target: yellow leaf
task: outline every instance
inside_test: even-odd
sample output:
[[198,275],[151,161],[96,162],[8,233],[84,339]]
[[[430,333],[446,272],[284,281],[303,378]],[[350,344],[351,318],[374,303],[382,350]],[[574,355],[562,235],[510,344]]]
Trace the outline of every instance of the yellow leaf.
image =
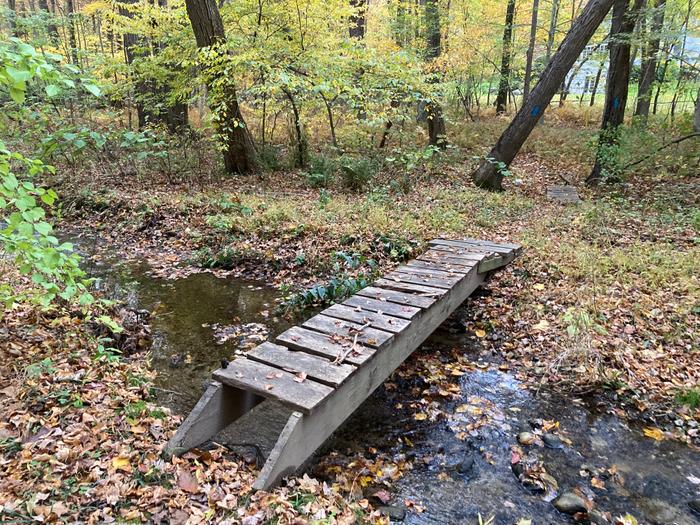
[[533,288],[539,291],[541,291],[545,289],[545,285],[541,283],[537,283],[533,285]]
[[548,321],[543,319],[535,325],[533,327],[534,330],[543,331],[547,330],[549,327],[549,323]]
[[485,331],[481,329],[477,329],[476,331],[475,329],[475,335],[480,338],[482,338],[486,336],[486,332]]
[[414,419],[420,421],[426,420],[428,416],[427,415],[426,413],[422,413],[422,412],[414,415]]
[[112,465],[116,470],[120,470],[131,473],[132,469],[129,458],[125,456],[117,456],[112,459]]
[[520,519],[517,523],[517,525],[532,525],[532,520],[530,519]]
[[643,430],[645,436],[651,438],[655,440],[660,441],[664,439],[664,435],[662,431],[660,429],[653,427],[645,427]]

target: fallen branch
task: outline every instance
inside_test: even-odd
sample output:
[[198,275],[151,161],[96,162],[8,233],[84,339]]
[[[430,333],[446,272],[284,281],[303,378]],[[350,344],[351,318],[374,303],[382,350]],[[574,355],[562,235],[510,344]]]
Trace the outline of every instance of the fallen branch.
[[695,132],[678,138],[677,138],[661,146],[654,151],[643,157],[633,162],[629,163],[622,167],[622,170],[625,170],[631,167],[638,165],[652,157],[664,149],[672,145],[680,143],[688,139],[700,136],[700,132]]
[[370,326],[371,322],[367,322],[359,328],[357,330],[355,334],[354,339],[352,344],[348,350],[338,355],[336,359],[334,360],[333,364],[337,365],[341,365],[350,353],[354,351],[357,345],[357,341],[358,337],[362,331],[366,328]]

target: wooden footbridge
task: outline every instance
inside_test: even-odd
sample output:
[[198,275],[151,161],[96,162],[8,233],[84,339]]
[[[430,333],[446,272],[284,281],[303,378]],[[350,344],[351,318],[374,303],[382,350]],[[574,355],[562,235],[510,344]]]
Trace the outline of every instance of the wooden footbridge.
[[520,253],[520,246],[469,239],[447,240],[432,240],[427,252],[386,275],[343,302],[332,306],[298,326],[291,328],[278,336],[275,344],[266,342],[213,373],[213,380],[204,394],[167,446],[168,451],[177,454],[210,440],[236,420],[245,421],[244,426],[257,428],[250,438],[253,443],[263,439],[265,431],[241,416],[267,403],[284,406],[286,421],[254,485],[255,489],[267,489],[300,468],[314,452],[368,397],[485,279],[489,273],[509,263]]

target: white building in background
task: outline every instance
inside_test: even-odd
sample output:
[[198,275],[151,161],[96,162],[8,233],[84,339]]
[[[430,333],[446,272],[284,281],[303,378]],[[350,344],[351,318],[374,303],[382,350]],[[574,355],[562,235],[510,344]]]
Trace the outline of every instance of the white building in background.
[[[588,44],[572,69],[575,74],[569,90],[570,95],[592,95],[596,77],[600,68],[601,73],[595,96],[604,95],[609,61],[609,51],[607,41],[599,44]],[[688,63],[700,68],[700,36],[687,35],[685,56]],[[641,62],[641,56],[636,56],[635,65],[639,66]],[[568,84],[569,78],[565,80]]]

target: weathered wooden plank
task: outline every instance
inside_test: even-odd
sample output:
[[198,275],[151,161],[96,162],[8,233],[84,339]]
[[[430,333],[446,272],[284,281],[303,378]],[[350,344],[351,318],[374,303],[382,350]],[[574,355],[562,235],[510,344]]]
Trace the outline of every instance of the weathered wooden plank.
[[254,489],[267,489],[280,481],[284,476],[292,474],[338,427],[345,419],[361,405],[364,401],[470,294],[484,280],[484,275],[472,272],[449,292],[443,295],[433,307],[423,312],[420,322],[412,322],[408,328],[399,334],[381,351],[376,353],[367,365],[359,368],[353,376],[353,380],[345,382],[328,400],[310,415],[292,414],[278,442],[269,457],[254,485]]
[[300,327],[293,327],[280,334],[276,339],[276,341],[289,347],[305,352],[325,357],[331,360],[334,360],[346,354],[344,361],[356,365],[360,365],[367,361],[374,354],[375,349],[367,347],[358,343],[353,351],[348,353],[352,346],[352,341],[334,341],[330,336],[311,330]]
[[411,292],[401,292],[381,287],[369,286],[359,291],[358,295],[364,296],[381,301],[386,301],[399,304],[403,306],[407,305],[419,308],[428,308],[435,303],[436,298],[446,293],[444,289],[437,289],[426,287],[420,287],[416,285],[419,288],[425,288]]
[[385,279],[390,280],[399,281],[416,284],[430,286],[430,287],[441,288],[448,290],[452,288],[458,281],[452,280],[440,279],[415,273],[405,272],[398,272],[394,271],[386,275]]
[[489,255],[484,252],[472,252],[462,255],[454,253],[437,250],[431,250],[415,259],[428,262],[450,263],[448,264],[459,265],[470,267],[476,264]]
[[391,279],[381,278],[376,280],[373,284],[374,285],[381,288],[394,290],[410,294],[414,294],[429,297],[439,297],[445,294],[447,290],[440,288],[435,288],[423,285],[398,281]]
[[428,270],[435,270],[452,274],[466,274],[473,270],[473,266],[469,267],[460,265],[454,265],[437,260],[430,261],[418,260],[413,260],[406,263],[406,266]]
[[327,316],[350,321],[356,322],[363,325],[369,322],[371,327],[386,331],[392,333],[397,333],[404,329],[410,322],[409,320],[384,314],[383,312],[377,312],[365,310],[360,307],[353,307],[340,304],[335,304],[320,313]]
[[455,282],[463,278],[463,274],[460,274],[443,270],[422,268],[408,264],[397,267],[394,271],[401,273],[413,273],[446,280],[450,280]]
[[318,383],[307,378],[300,382],[294,374],[245,358],[238,358],[229,364],[227,368],[218,369],[213,374],[214,379],[219,381],[223,384],[250,391],[261,396],[274,399],[294,409],[307,414],[335,390],[331,387]]
[[486,251],[492,251],[501,254],[507,254],[515,250],[521,249],[519,245],[504,243],[495,243],[473,239],[449,240],[439,239],[435,239],[428,242],[431,246],[440,245],[462,248],[474,248],[483,249]]
[[355,371],[355,367],[348,364],[334,364],[329,359],[297,350],[293,350],[286,347],[269,342],[265,342],[246,353],[247,358],[280,368],[292,373],[301,373],[313,380],[331,386],[336,387],[344,381]]
[[345,339],[353,343],[356,337],[357,342],[370,347],[379,348],[392,338],[394,334],[366,326],[352,322],[334,318],[319,314],[309,319],[301,325],[305,327],[333,336],[337,336],[340,340]]
[[355,295],[345,300],[342,304],[352,307],[358,307],[370,311],[386,313],[392,316],[410,320],[420,312],[420,308],[404,304],[398,304],[391,302],[375,299],[361,295]]
[[469,258],[481,256],[487,256],[495,252],[481,248],[474,247],[470,249],[454,247],[455,246],[435,245],[431,247],[431,252],[441,253],[446,256],[455,257],[467,257]]

